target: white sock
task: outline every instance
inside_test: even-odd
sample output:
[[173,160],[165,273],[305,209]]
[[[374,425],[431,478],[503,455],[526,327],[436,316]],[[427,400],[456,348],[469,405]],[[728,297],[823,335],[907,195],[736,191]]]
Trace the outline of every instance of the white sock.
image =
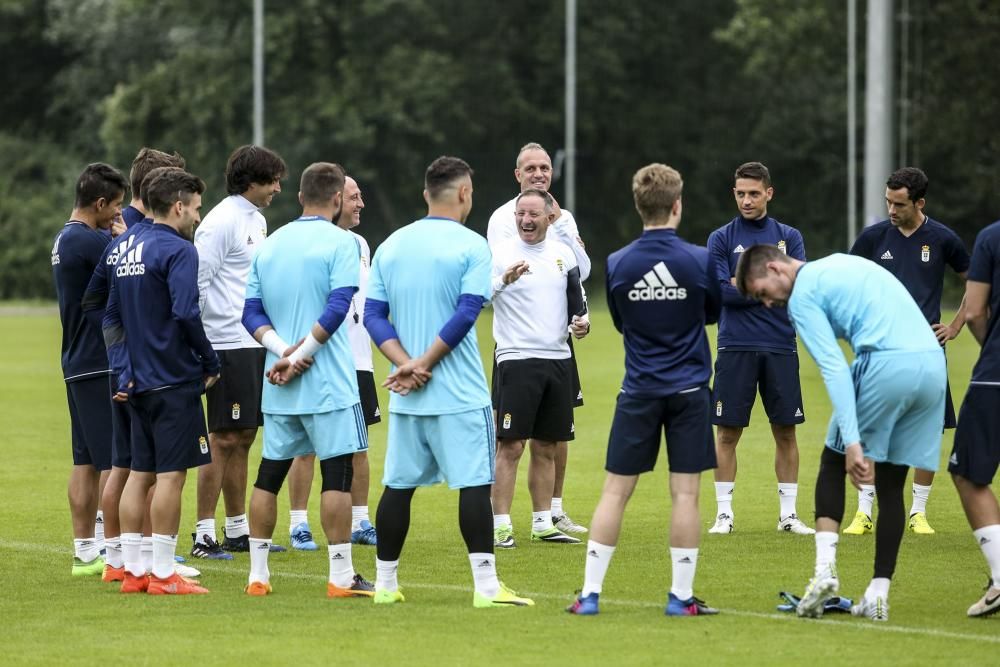
[[216,522],[214,518],[196,520],[195,533],[195,541],[202,544],[206,544],[205,537],[210,537],[213,541],[217,541],[216,530]]
[[779,518],[783,519],[791,515],[796,514],[796,504],[798,483],[777,483],[779,499]]
[[491,553],[469,553],[469,557],[474,583],[475,590],[482,595],[489,598],[496,596],[499,591],[499,581],[496,573],[495,560],[495,555]]
[[173,575],[175,571],[175,563],[174,558],[177,541],[177,535],[154,534],[151,537],[153,557],[152,572],[153,576],[162,579],[166,579]]
[[249,537],[250,557],[250,571],[248,583],[258,582],[265,583],[269,583],[269,574],[268,560],[272,539],[258,539]]
[[549,511],[532,512],[532,531],[537,532],[541,532],[553,528],[552,517],[552,512]]
[[605,577],[616,547],[601,544],[593,540],[588,540],[585,567],[585,578],[581,593],[584,597],[592,593],[601,593],[603,582]]
[[398,570],[399,560],[389,561],[383,561],[376,558],[376,590],[398,591]]
[[914,483],[912,485],[912,504],[909,516],[919,512],[926,513],[926,505],[931,491],[932,485],[921,485]]
[[85,563],[92,561],[100,555],[100,550],[95,539],[92,537],[84,539],[74,539],[74,556]]
[[824,574],[828,571],[835,571],[836,559],[836,552],[838,541],[838,534],[835,532],[823,532],[817,531],[815,534],[816,556],[814,573],[818,576]]
[[870,583],[864,594],[864,598],[871,600],[878,598],[888,599],[890,585],[891,581],[887,578],[873,578]]
[[249,536],[249,526],[246,513],[232,517],[227,516],[225,520],[225,534],[227,538],[238,538],[244,536]]
[[352,532],[361,529],[361,521],[367,521],[370,523],[369,509],[367,505],[363,505],[361,506],[352,506]]
[[733,517],[732,504],[732,500],[734,492],[735,482],[716,482],[714,483],[718,508],[717,515],[726,514]]
[[559,498],[553,497],[550,508],[552,516],[560,517],[564,515],[563,506],[563,500],[560,496]]
[[693,582],[696,570],[698,554],[698,548],[680,548],[670,547],[672,566],[672,574],[671,593],[680,600],[685,601],[693,597]]
[[349,588],[353,585],[353,581],[355,574],[352,561],[351,542],[328,545],[328,553],[330,565],[328,582],[333,584],[341,588]]
[[988,525],[972,532],[973,533],[987,561],[991,574],[993,587],[1000,588],[1000,524]]
[[142,561],[141,552],[142,535],[139,533],[122,533],[121,537],[123,565],[129,573],[135,576],[142,576],[147,572]]
[[96,514],[95,525],[95,540],[98,546],[98,550],[105,549],[104,515],[102,510],[98,510]]
[[120,569],[123,565],[123,558],[121,538],[119,537],[105,538],[106,552],[106,562],[109,566]]
[[511,519],[509,514],[494,514],[494,529],[504,526],[508,526],[512,527]]
[[290,532],[295,528],[302,523],[306,523],[308,526],[308,510],[290,510],[289,514],[290,516],[290,521],[289,528]]
[[153,568],[153,561],[154,557],[152,536],[146,536],[144,535],[141,540],[140,553],[143,569],[147,574],[151,572]]
[[873,516],[873,506],[875,498],[875,485],[861,485],[858,495],[858,510],[870,518]]

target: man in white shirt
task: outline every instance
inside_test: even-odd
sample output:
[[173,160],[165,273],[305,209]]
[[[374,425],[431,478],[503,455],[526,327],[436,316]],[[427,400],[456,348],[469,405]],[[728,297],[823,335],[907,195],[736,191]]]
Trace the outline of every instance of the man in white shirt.
[[[359,186],[353,177],[346,176],[341,214],[335,222],[341,228],[350,231],[358,245],[360,262],[360,287],[354,296],[345,322],[356,369],[362,409],[366,427],[381,422],[381,417],[375,385],[371,341],[363,322],[365,299],[371,254],[367,240],[351,230],[360,224],[361,210],[365,207]],[[313,478],[315,455],[308,455],[296,458],[289,474],[290,502],[290,537],[293,548],[304,550],[314,550],[318,547],[313,540],[307,517],[307,508]],[[377,537],[375,529],[370,520],[368,505],[369,483],[369,466],[366,450],[353,455],[352,510],[351,543],[363,545],[377,545]]]
[[518,464],[528,438],[532,438],[529,484],[533,508],[531,540],[561,543],[581,543],[554,526],[551,508],[555,477],[557,443],[573,439],[573,405],[572,364],[567,330],[580,339],[589,332],[589,324],[583,317],[586,306],[576,259],[571,249],[556,238],[547,238],[547,231],[556,219],[554,199],[546,191],[528,188],[516,200],[515,215],[519,237],[498,243],[493,249],[493,331],[496,342],[497,369],[494,377],[498,446],[492,500],[494,511],[494,541],[497,548],[516,547],[510,515]]
[[[222,364],[221,379],[207,393],[209,442],[213,461],[199,468],[197,520],[191,554],[196,557],[227,560],[233,558],[227,551],[249,551],[249,527],[246,514],[247,461],[249,449],[262,422],[260,404],[266,352],[246,330],[241,321],[248,277],[254,253],[267,235],[266,220],[259,210],[269,206],[273,197],[281,191],[280,181],[288,172],[281,156],[263,147],[248,145],[236,149],[228,159],[225,173],[228,196],[212,209],[197,229],[194,240],[199,256],[198,285],[203,323],[206,333]],[[220,546],[216,541],[215,516],[220,490],[224,497],[226,514],[225,539]]]
[[[518,153],[514,174],[522,192],[531,188],[548,192],[551,185],[552,173],[552,164],[550,156],[540,144],[532,142],[524,145]],[[574,217],[568,210],[561,209],[553,197],[555,219],[548,232],[550,238],[560,241],[572,250],[579,268],[581,281],[585,281],[591,273],[591,261],[587,254]],[[568,442],[562,441],[557,443],[554,495],[551,509],[556,527],[566,533],[586,533],[587,529],[572,520],[562,506],[563,490],[568,454]],[[492,251],[502,240],[519,238],[514,218],[516,197],[497,209],[490,217],[487,233],[488,243]],[[570,352],[575,407],[583,406],[583,398],[575,356],[571,341]]]

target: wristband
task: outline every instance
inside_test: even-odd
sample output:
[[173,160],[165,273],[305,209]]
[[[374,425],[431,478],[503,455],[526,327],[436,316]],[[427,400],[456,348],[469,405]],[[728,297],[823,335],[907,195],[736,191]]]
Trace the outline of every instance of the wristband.
[[280,359],[289,346],[273,328],[268,330],[263,334],[260,342],[267,350],[274,354]]
[[293,364],[307,357],[313,357],[323,345],[310,333],[303,342],[289,357],[290,362]]

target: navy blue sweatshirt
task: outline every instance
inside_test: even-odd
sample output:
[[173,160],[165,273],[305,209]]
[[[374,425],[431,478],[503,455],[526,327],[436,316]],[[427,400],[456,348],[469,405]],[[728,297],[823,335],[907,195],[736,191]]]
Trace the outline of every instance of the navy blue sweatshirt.
[[137,235],[148,229],[152,226],[152,219],[146,218],[128,226],[127,231],[108,244],[98,264],[95,268],[82,299],[82,307],[85,315],[98,332],[102,329],[102,325],[111,285],[114,279],[115,266],[120,256],[134,244]]

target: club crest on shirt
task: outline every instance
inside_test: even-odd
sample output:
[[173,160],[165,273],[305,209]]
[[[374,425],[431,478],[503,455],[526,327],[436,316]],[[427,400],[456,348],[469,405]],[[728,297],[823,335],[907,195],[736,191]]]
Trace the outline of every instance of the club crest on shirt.
[[921,261],[925,263],[929,262],[930,258],[930,245],[923,245],[921,249]]
[[787,254],[786,243],[784,240],[780,240],[777,244],[777,248],[783,253]]
[[564,263],[562,259],[557,257],[556,261],[556,265],[558,269],[561,274],[564,273]]
[[722,417],[723,405],[723,404],[721,400],[716,402],[716,416]]
[[505,413],[503,420],[503,428],[505,429],[509,429],[511,425],[511,414],[509,413]]
[[199,444],[200,450],[202,454],[207,454],[209,450],[207,439],[203,436],[199,436]]
[[241,412],[241,407],[239,403],[233,403],[232,408],[232,412],[231,412],[233,420],[239,420]]

